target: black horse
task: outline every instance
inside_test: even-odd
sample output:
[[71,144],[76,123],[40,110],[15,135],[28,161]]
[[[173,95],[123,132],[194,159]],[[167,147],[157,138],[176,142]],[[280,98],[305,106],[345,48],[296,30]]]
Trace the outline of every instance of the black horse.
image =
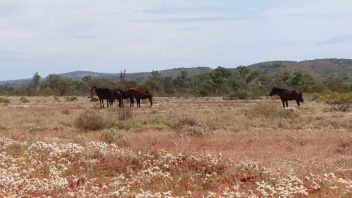
[[110,89],[104,88],[98,88],[94,86],[94,87],[91,88],[91,95],[97,94],[96,95],[98,96],[100,103],[100,107],[103,107],[104,109],[104,99],[108,100],[107,101],[107,107],[109,107],[112,94],[112,91]]
[[275,87],[271,90],[270,96],[277,95],[279,96],[282,102],[284,109],[285,107],[285,103],[287,108],[288,106],[288,101],[291,100],[295,100],[298,106],[300,106],[300,102],[304,103],[303,95],[301,91],[293,90],[284,89]]
[[118,100],[119,104],[119,107],[124,107],[123,100],[125,99],[129,99],[131,104],[135,103],[134,102],[134,97],[128,94],[127,92],[120,89],[114,89],[113,91],[112,89],[112,94],[110,100],[111,106],[112,106],[114,101],[117,100]]

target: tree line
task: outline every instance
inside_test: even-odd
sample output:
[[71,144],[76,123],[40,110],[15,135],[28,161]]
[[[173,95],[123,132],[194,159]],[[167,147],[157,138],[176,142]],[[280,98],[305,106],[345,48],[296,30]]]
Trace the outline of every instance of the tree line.
[[168,76],[163,76],[157,71],[152,71],[145,82],[139,83],[127,79],[125,71],[120,73],[120,79],[116,82],[106,79],[100,79],[86,76],[78,80],[63,77],[59,75],[52,74],[43,79],[38,73],[34,74],[30,84],[18,87],[7,86],[0,86],[0,95],[25,95],[29,96],[44,95],[56,95],[60,96],[71,95],[90,95],[90,87],[95,86],[99,87],[127,89],[133,87],[152,90],[156,96],[220,96],[229,97],[235,99],[254,99],[267,94],[270,89],[274,86],[286,88],[297,89],[303,92],[318,93],[329,91],[336,92],[352,92],[352,84],[347,82],[351,79],[351,75],[332,76],[326,77],[316,76],[304,71],[284,71],[278,72],[272,75],[265,75],[258,69],[240,66],[234,69],[229,69],[222,67],[218,67],[212,71],[192,76],[185,70],[180,72],[176,77]]

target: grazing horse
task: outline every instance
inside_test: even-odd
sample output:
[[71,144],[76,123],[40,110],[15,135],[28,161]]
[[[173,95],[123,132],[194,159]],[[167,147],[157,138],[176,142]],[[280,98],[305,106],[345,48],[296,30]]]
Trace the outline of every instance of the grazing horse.
[[[137,89],[135,88],[130,88],[126,91],[128,95],[134,97],[136,99],[137,103],[137,107],[140,107],[140,99],[149,99],[150,103],[150,107],[152,107],[153,103],[152,98],[153,100],[153,94],[147,90],[146,91]],[[134,103],[131,103],[131,107],[133,104]]]
[[285,108],[285,103],[287,108],[288,106],[288,100],[295,100],[298,106],[300,106],[300,102],[304,103],[302,92],[295,90],[290,90],[274,87],[271,92],[269,96],[278,95],[280,98],[282,102],[284,108]]
[[114,89],[113,91],[112,89],[112,94],[110,99],[111,107],[113,104],[114,100],[118,100],[119,104],[119,107],[123,107],[124,106],[123,101],[125,99],[130,99],[130,103],[133,104],[134,102],[134,98],[128,94],[126,93],[128,92],[118,89]]
[[91,88],[91,93],[92,95],[96,94],[98,96],[100,103],[100,107],[103,107],[104,109],[104,99],[108,100],[107,101],[107,107],[109,107],[110,101],[112,95],[112,91],[110,89],[104,88],[98,88],[94,86],[94,87]]

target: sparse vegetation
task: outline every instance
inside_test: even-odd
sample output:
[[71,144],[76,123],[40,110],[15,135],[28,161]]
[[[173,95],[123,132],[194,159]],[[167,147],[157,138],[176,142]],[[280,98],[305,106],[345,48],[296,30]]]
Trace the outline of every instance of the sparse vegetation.
[[101,139],[102,141],[110,144],[113,143],[119,143],[125,141],[126,137],[126,132],[123,130],[116,127],[112,127],[114,128],[107,129],[103,131],[101,135]]
[[90,98],[90,102],[98,102],[100,100],[96,97],[92,96],[93,97],[88,97]]
[[21,96],[20,99],[21,102],[24,103],[29,103],[30,102],[29,99],[25,98],[27,97]]
[[351,109],[352,105],[352,94],[350,93],[341,93],[333,92],[335,93],[326,94],[322,96],[322,100],[328,104],[332,106],[333,106],[333,110],[340,111],[347,111]]
[[68,96],[67,98],[66,96],[66,101],[71,102],[77,101],[79,99],[75,96]]
[[0,97],[0,103],[5,103],[6,104],[10,103],[10,100],[9,99]]
[[106,128],[110,128],[113,124],[113,120],[97,113],[98,112],[90,111],[85,111],[78,116],[75,121],[75,126],[78,128],[86,130],[101,130]]
[[[0,178],[2,189],[0,196],[8,196],[10,192],[19,197],[25,197],[30,195],[60,197],[74,196],[79,197],[100,196],[104,197],[171,196],[198,197],[206,196],[221,197],[241,196],[276,197],[283,195],[290,197],[318,197],[333,196],[351,197],[352,173],[351,169],[352,137],[350,133],[352,119],[349,112],[325,111],[331,106],[323,102],[308,100],[299,108],[290,103],[292,107],[288,109],[283,109],[279,100],[224,100],[220,98],[157,98],[157,103],[151,110],[149,107],[133,108],[133,116],[127,119],[119,119],[118,108],[99,109],[85,97],[79,98],[80,103],[58,102],[52,97],[31,97],[31,103],[24,108],[21,104],[20,97],[7,97],[12,103],[2,107],[0,129],[0,164],[5,176]],[[25,182],[18,185],[8,177]]]
[[118,111],[118,119],[121,121],[127,120],[132,118],[133,117],[133,113],[131,112],[133,112],[132,108],[119,108]]

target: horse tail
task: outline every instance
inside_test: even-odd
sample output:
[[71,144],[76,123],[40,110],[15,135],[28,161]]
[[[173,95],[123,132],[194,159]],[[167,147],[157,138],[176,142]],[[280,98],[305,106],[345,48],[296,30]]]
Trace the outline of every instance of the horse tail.
[[300,102],[304,103],[303,95],[301,91],[299,94],[300,100]]

